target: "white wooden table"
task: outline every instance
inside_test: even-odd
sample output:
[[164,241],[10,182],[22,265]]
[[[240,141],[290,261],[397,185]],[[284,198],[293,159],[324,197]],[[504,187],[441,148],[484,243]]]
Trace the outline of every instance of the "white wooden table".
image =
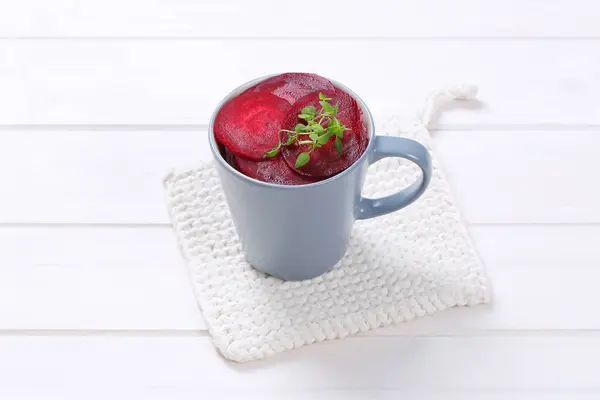
[[[157,0],[18,0],[0,1],[0,399],[360,399],[497,399],[572,400],[600,398],[600,186],[600,7],[594,0],[384,1],[329,0],[324,2]],[[481,106],[448,111],[436,124],[435,143],[495,287],[493,305],[466,312],[453,310],[431,318],[360,337],[311,346],[262,362],[242,366],[225,362],[212,347],[168,223],[160,180],[171,167],[190,165],[209,156],[206,137],[207,119],[219,99],[236,85],[269,72],[310,71],[337,79],[360,93],[377,116],[395,107],[408,106],[439,85],[467,82],[480,84]],[[301,57],[305,48],[319,57]],[[327,19],[337,14],[338,25]]]

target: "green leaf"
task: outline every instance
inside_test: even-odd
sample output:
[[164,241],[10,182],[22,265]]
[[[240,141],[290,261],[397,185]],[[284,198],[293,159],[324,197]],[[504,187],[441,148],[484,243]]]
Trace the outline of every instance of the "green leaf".
[[299,118],[308,121],[312,120],[314,117],[314,115],[310,114],[303,114],[305,113],[298,115]]
[[295,163],[295,168],[299,168],[307,164],[310,160],[310,154],[307,152],[303,152],[298,155],[298,156]]
[[311,115],[312,113],[312,115],[316,114],[317,109],[313,106],[305,106],[301,111],[302,114],[306,114]]
[[322,145],[326,144],[329,140],[331,138],[332,134],[331,132],[327,132],[327,133],[323,135],[318,138],[317,142]]
[[317,142],[319,145],[323,145],[327,143],[329,139],[330,138],[328,138],[324,135],[320,137],[319,137],[317,141]]
[[339,109],[339,103],[336,103],[335,107],[334,108],[334,112],[333,114],[334,116],[338,114],[337,113]]
[[304,132],[305,128],[306,130],[306,125],[299,123],[295,125],[295,132],[299,133]]
[[342,142],[339,137],[336,137],[334,144],[334,146],[337,152],[341,155],[343,150],[342,147]]
[[331,132],[336,136],[340,138],[343,138],[343,129],[338,119],[334,119],[329,122],[328,130]]
[[280,149],[278,145],[277,147],[273,149],[265,154],[265,157],[274,157],[278,154]]
[[331,98],[326,97],[321,91],[319,94],[319,99],[323,101],[331,100]]
[[309,134],[309,137],[313,142],[317,140],[319,136],[317,133],[313,132]]
[[318,103],[320,103],[324,110],[326,112],[330,114],[334,113],[335,111],[334,107],[329,104],[329,103],[325,101],[321,101]]
[[285,146],[288,146],[292,144],[297,138],[296,136],[290,135],[288,138],[287,142],[286,140]]
[[316,124],[311,126],[314,131],[315,132],[320,135],[321,134],[323,134],[325,132],[325,128],[319,124]]

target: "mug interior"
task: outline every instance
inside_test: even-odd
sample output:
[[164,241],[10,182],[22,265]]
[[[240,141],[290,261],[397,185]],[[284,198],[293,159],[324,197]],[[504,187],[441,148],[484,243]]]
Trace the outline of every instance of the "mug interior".
[[261,81],[280,74],[272,74],[249,81],[238,87],[228,94],[218,105],[211,117],[208,130],[210,147],[215,159],[229,170],[240,178],[260,185],[287,190],[292,190],[322,185],[339,178],[354,169],[358,165],[364,161],[371,150],[374,143],[375,131],[373,118],[371,113],[363,100],[354,92],[350,89],[336,81],[326,77],[335,87],[343,90],[356,100],[362,112],[362,121],[367,129],[369,140],[367,147],[361,156],[351,165],[343,171],[329,178],[313,183],[301,185],[284,185],[260,181],[245,175],[230,165],[225,158],[224,153],[225,148],[217,142],[214,136],[214,122],[217,115],[223,105],[233,98],[239,95],[247,89]]

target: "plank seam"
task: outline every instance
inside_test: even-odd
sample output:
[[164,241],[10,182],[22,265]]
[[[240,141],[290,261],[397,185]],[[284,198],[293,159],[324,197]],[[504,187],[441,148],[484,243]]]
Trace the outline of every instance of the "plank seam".
[[0,40],[5,41],[325,41],[439,41],[467,41],[471,42],[490,41],[600,41],[600,36],[482,36],[329,36],[316,36],[310,37],[294,36],[182,36],[79,36],[0,36]]
[[[0,229],[25,228],[46,228],[50,229],[61,228],[88,228],[92,229],[101,228],[105,229],[120,228],[128,228],[132,229],[139,228],[151,228],[158,229],[171,228],[171,224],[167,222],[116,223],[92,222],[0,222]],[[580,222],[515,222],[508,221],[506,222],[467,222],[467,226],[472,227],[536,227],[540,226],[547,227],[600,227],[600,221]]]
[[[380,338],[384,339],[391,338],[451,338],[474,337],[594,337],[600,337],[600,329],[481,329],[468,329],[462,332],[420,333],[404,333],[400,332],[386,333],[376,331],[359,335],[352,337],[357,339]],[[60,337],[83,336],[130,337],[210,337],[208,330],[204,329],[0,329],[0,337],[23,336],[51,336]]]
[[[0,124],[0,132],[25,131],[158,131],[166,131],[170,132],[175,131],[196,131],[208,129],[208,124]],[[520,124],[446,124],[428,129],[433,132],[479,131],[489,132],[502,131],[552,131],[556,132],[565,131],[596,131],[600,130],[600,124],[546,124],[542,123]]]

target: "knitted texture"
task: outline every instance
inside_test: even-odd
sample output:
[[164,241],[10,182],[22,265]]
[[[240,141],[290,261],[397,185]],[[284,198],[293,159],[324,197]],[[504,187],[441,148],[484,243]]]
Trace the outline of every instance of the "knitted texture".
[[[438,160],[431,148],[431,138],[426,128],[428,122],[442,104],[455,99],[474,97],[476,89],[470,86],[435,92],[428,100],[419,117],[412,121],[393,119],[377,134],[400,135],[418,140],[432,152],[433,176],[429,187],[421,198],[403,210],[380,217],[356,222],[347,254],[331,271],[322,276],[307,281],[286,282],[257,271],[245,261],[213,163],[209,162],[193,169],[171,173],[165,180],[169,210],[182,252],[186,260],[197,298],[215,345],[226,358],[240,362],[255,360],[320,341],[341,338],[425,316],[455,306],[472,306],[490,301],[490,289],[480,261],[473,247]],[[390,194],[414,181],[419,173],[414,165],[402,159],[387,158],[370,167],[363,191],[364,195],[373,198]]]

